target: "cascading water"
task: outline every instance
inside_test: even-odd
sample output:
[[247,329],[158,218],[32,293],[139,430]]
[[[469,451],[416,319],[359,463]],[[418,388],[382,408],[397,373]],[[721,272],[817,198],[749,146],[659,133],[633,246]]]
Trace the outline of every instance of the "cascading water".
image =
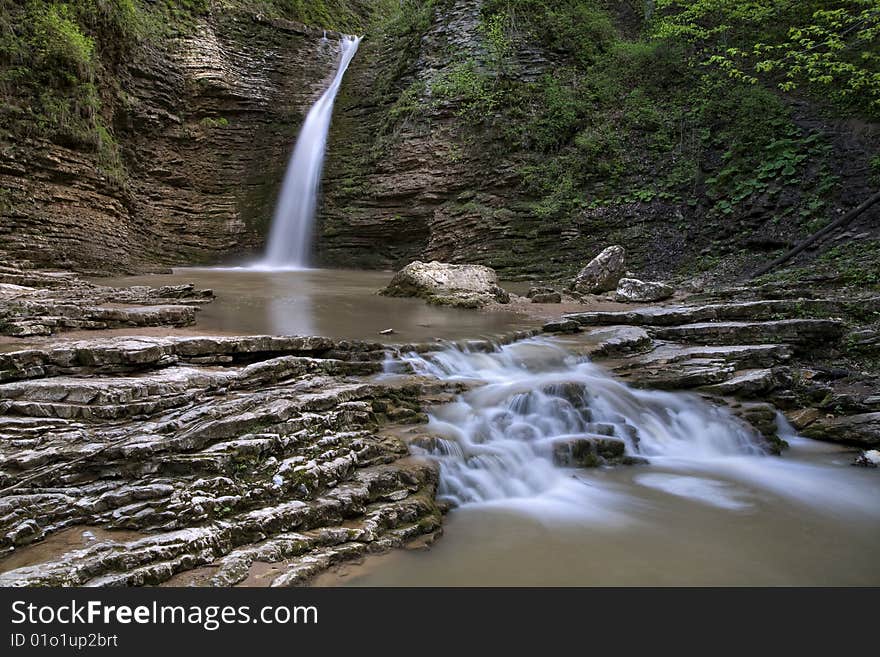
[[[408,372],[462,384],[466,390],[453,402],[431,408],[429,425],[406,428],[412,452],[436,460],[440,469],[439,495],[459,507],[445,521],[444,538],[428,551],[406,551],[337,579],[335,583],[362,586],[720,585],[864,584],[878,582],[875,556],[880,548],[880,481],[871,470],[850,467],[852,454],[840,453],[840,447],[799,438],[779,415],[778,434],[791,444],[782,458],[766,454],[763,438],[726,408],[718,408],[696,395],[632,389],[566,348],[578,338],[526,340],[488,352],[452,348],[424,355],[411,354],[385,363],[388,377]],[[629,457],[607,451],[599,454],[616,467],[557,467],[558,445],[574,441],[623,444]],[[624,467],[621,461],[643,457],[650,463]]]
[[456,402],[439,408],[431,415],[428,429],[436,438],[428,453],[439,461],[441,469],[440,495],[457,504],[541,495],[570,483],[570,472],[554,466],[553,453],[573,440],[615,438],[624,441],[626,453],[654,459],[709,459],[766,453],[756,432],[730,413],[690,395],[632,389],[583,358],[577,358],[550,341],[534,340],[507,345],[492,353],[474,353],[453,349],[427,356],[411,355],[405,359],[416,373],[449,380],[467,380],[485,383],[462,395]]
[[313,226],[328,134],[331,121],[334,102],[346,70],[356,54],[361,37],[342,37],[340,59],[337,71],[329,87],[309,111],[298,138],[287,169],[273,219],[265,257],[257,266],[269,269],[302,269],[308,267]]
[[[412,354],[402,359],[415,373],[452,381],[464,381],[478,384],[455,402],[433,409],[427,429],[433,438],[425,452],[439,462],[441,473],[439,494],[456,505],[517,500],[563,501],[563,505],[583,505],[584,493],[574,488],[582,483],[592,487],[593,503],[597,502],[598,487],[554,464],[560,448],[579,440],[617,439],[624,442],[626,455],[648,459],[652,467],[634,472],[633,483],[731,511],[750,507],[748,490],[756,488],[834,512],[857,510],[875,515],[880,512],[860,490],[860,483],[841,476],[838,471],[806,463],[768,457],[763,437],[725,408],[714,406],[695,395],[630,388],[584,358],[575,356],[560,345],[544,338],[510,344],[491,352],[470,352],[455,348],[427,355]],[[798,453],[806,447],[782,419],[780,432]],[[615,505],[606,497],[599,504]]]

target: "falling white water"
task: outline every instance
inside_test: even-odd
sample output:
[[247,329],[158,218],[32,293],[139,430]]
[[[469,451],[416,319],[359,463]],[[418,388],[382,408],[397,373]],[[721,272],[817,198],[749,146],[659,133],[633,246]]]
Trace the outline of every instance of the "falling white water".
[[[709,404],[696,395],[634,389],[617,380],[585,358],[574,356],[553,341],[536,339],[505,346],[491,352],[470,352],[454,348],[426,355],[411,354],[402,360],[417,374],[477,384],[452,403],[433,409],[427,429],[433,439],[423,451],[439,462],[441,473],[439,495],[457,505],[480,503],[529,505],[543,516],[568,509],[602,506],[609,512],[618,513],[632,503],[587,472],[557,467],[553,461],[554,447],[575,437],[615,437],[624,441],[627,455],[647,458],[651,464],[632,471],[634,484],[731,512],[751,509],[755,489],[834,512],[848,509],[877,515],[877,510],[852,478],[851,467],[831,468],[768,456],[761,436],[726,409]],[[781,432],[797,453],[803,440]],[[401,366],[389,361],[391,371]]]
[[427,428],[437,439],[431,453],[441,463],[441,495],[458,504],[536,495],[550,491],[570,478],[570,473],[553,465],[553,446],[577,436],[614,436],[625,442],[627,454],[648,457],[714,458],[722,456],[763,454],[762,446],[754,431],[730,413],[689,395],[632,389],[584,359],[573,357],[560,347],[547,341],[535,340],[508,345],[490,353],[473,353],[452,349],[428,356],[410,355],[406,360],[417,373],[443,378],[480,381],[484,384],[462,395],[455,403],[436,409]]
[[341,49],[339,65],[331,84],[309,112],[300,132],[287,169],[273,219],[265,257],[256,267],[271,269],[302,269],[308,267],[313,227],[326,146],[334,103],[344,75],[358,48],[361,38],[345,36],[341,41]]

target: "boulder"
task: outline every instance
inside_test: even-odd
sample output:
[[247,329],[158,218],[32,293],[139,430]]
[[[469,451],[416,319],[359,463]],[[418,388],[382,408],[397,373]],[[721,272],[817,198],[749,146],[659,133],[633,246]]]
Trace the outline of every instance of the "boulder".
[[494,302],[506,304],[510,302],[510,295],[499,287],[496,272],[491,268],[479,265],[460,265],[435,262],[426,263],[419,261],[414,261],[398,272],[386,288],[380,291],[381,295],[403,297],[418,297],[435,304],[471,308],[478,308]]
[[670,298],[674,293],[674,288],[662,282],[648,281],[643,281],[633,278],[621,278],[618,284],[614,300],[621,302],[655,302],[664,300]]
[[604,250],[584,267],[573,281],[572,288],[577,292],[597,294],[614,290],[625,273],[625,250],[619,246],[610,246]]

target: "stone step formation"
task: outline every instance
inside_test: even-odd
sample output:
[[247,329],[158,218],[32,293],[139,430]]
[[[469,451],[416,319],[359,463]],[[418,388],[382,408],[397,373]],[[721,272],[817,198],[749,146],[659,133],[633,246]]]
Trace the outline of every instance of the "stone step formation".
[[116,288],[90,283],[69,272],[51,272],[35,270],[28,261],[9,262],[0,251],[0,287],[0,335],[24,338],[39,336],[47,336],[66,331],[153,327],[183,327],[195,324],[199,305],[213,301],[214,295],[211,290],[198,290],[192,285],[174,285],[158,287],[138,286]]
[[867,372],[852,371],[835,365],[846,346],[859,345],[876,351],[877,331],[862,327],[860,319],[878,311],[880,297],[868,296],[857,299],[770,299],[638,308],[624,311],[570,313],[544,326],[545,332],[569,336],[565,341],[581,345],[581,352],[603,362],[617,375],[634,386],[674,390],[692,390],[741,409],[744,400],[753,410],[759,402],[769,409],[780,409],[796,428],[806,436],[871,449],[880,444],[880,400],[877,377]]
[[438,384],[408,375],[384,384],[371,377],[382,370],[385,346],[315,338],[240,338],[120,339],[81,341],[0,355],[0,431],[4,438],[0,447],[0,548],[5,554],[72,526],[138,532],[136,538],[103,540],[33,566],[24,566],[0,574],[2,585],[158,584],[183,571],[210,564],[206,584],[231,585],[247,577],[250,562],[301,558],[279,581],[289,585],[342,558],[403,544],[407,539],[438,530],[441,516],[433,499],[438,475],[432,462],[411,459],[402,440],[382,430],[386,425],[424,421],[419,397],[439,394]]

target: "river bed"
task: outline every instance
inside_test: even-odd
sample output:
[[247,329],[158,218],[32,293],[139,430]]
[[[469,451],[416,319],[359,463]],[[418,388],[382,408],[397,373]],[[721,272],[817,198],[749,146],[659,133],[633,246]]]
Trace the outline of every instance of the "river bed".
[[[333,338],[391,342],[423,342],[438,339],[455,339],[489,337],[537,326],[540,322],[522,313],[499,309],[475,311],[430,305],[419,299],[386,297],[376,294],[393,278],[393,272],[342,270],[267,271],[250,269],[178,268],[172,274],[94,279],[95,283],[111,286],[195,284],[199,288],[211,288],[217,296],[214,301],[201,307],[195,329],[202,334],[220,334],[321,335]],[[380,335],[390,328],[394,334]],[[194,332],[192,327],[177,332]]]
[[[792,447],[779,457],[756,453],[730,417],[720,416],[693,395],[630,390],[592,364],[576,360],[561,340],[538,340],[506,347],[497,354],[467,354],[448,349],[430,361],[414,354],[410,363],[420,374],[483,383],[456,403],[433,410],[427,430],[445,438],[442,448],[423,456],[441,461],[441,494],[460,505],[446,516],[443,537],[426,550],[399,550],[343,565],[318,577],[313,583],[320,586],[579,585],[880,585],[880,477],[878,471],[852,467],[854,450],[785,434]],[[170,274],[97,281],[106,285],[164,285],[186,283],[215,290],[218,299],[202,308],[197,326],[184,331],[205,334],[316,334],[339,338],[409,342],[489,337],[536,326],[536,319],[510,310],[469,311],[430,306],[419,300],[380,297],[375,293],[390,281],[391,272],[329,271],[277,272],[186,268]],[[626,447],[650,458],[650,464],[586,469],[554,468],[544,444],[596,424],[639,427],[642,443]],[[564,406],[572,382],[588,391],[593,415],[585,425]],[[46,545],[46,549],[67,549],[82,538],[77,528],[58,546]],[[561,391],[535,401],[527,395],[555,386]],[[505,416],[501,436],[485,428]],[[394,335],[378,335],[390,327]]]

